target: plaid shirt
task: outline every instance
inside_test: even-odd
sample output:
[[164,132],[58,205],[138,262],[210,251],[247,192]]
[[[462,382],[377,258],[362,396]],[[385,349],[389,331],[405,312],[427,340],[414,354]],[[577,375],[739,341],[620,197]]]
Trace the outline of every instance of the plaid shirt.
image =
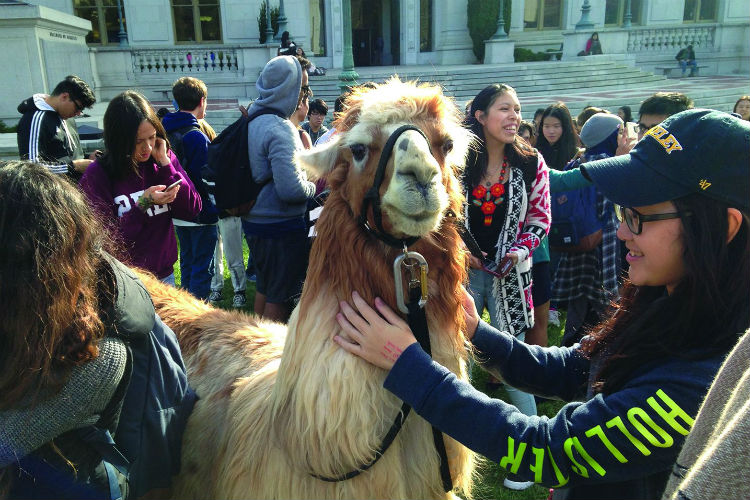
[[[602,241],[598,247],[588,252],[576,253],[562,253],[556,273],[554,277],[552,296],[554,301],[565,302],[585,297],[605,308],[612,299],[616,297],[618,289],[619,261],[618,241],[616,234],[618,223],[615,216],[613,203],[597,192],[597,212],[602,225]],[[603,154],[594,156],[584,156],[587,161],[609,157]]]

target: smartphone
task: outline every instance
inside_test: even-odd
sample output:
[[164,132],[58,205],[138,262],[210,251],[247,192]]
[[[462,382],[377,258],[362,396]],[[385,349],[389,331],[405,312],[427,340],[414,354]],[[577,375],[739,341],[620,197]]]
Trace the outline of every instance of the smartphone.
[[506,256],[501,261],[499,264],[495,262],[488,258],[484,258],[482,265],[482,269],[486,272],[494,276],[499,278],[503,278],[508,275],[513,266],[513,262],[512,259]]
[[181,184],[183,182],[182,178],[179,178],[179,179],[165,188],[164,191],[165,192],[170,190]]

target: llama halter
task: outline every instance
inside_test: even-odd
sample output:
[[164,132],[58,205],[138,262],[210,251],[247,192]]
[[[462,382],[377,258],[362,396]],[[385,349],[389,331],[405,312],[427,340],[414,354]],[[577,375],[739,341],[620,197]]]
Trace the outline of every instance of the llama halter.
[[[409,130],[414,130],[424,137],[432,154],[430,142],[422,131],[414,125],[404,125],[395,130],[388,139],[381,153],[373,184],[364,197],[359,218],[360,225],[367,232],[388,245],[404,250],[396,258],[393,264],[396,299],[399,310],[407,315],[408,323],[418,342],[427,354],[431,356],[431,348],[424,305],[427,301],[427,279],[428,265],[425,258],[417,252],[408,251],[408,247],[416,242],[420,237],[396,238],[388,234],[382,226],[382,216],[379,190],[384,179],[386,167],[396,141],[400,135]],[[315,478],[328,482],[339,482],[353,478],[372,467],[383,455],[395,439],[412,408],[404,402],[391,427],[386,434],[372,460],[347,473],[332,477],[327,477],[309,473]],[[444,440],[441,432],[432,425],[433,440],[440,460],[440,472],[445,492],[451,491],[453,487]],[[368,206],[372,204],[376,229],[371,228],[367,220]],[[403,270],[408,274],[407,287],[410,301],[405,304],[404,293]]]
[[[425,134],[417,127],[413,125],[403,125],[397,129],[391,134],[383,148],[378,164],[372,187],[368,190],[363,199],[362,206],[359,217],[359,222],[366,232],[374,236],[385,243],[396,248],[408,247],[414,244],[420,237],[407,237],[402,239],[396,238],[390,235],[383,229],[382,222],[381,201],[379,191],[385,176],[385,171],[396,141],[403,133],[409,130],[414,130],[424,137],[427,143],[430,153],[432,154],[430,143]],[[368,207],[372,203],[373,213],[373,217],[375,222],[376,228],[372,228],[369,224],[367,218]]]

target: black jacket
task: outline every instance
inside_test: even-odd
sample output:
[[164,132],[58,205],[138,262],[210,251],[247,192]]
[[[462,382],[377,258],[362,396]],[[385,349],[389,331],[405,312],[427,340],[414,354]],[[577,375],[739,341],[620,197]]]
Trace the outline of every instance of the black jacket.
[[54,173],[61,174],[66,174],[76,180],[81,176],[73,169],[73,161],[84,157],[76,127],[72,120],[63,120],[57,112],[45,102],[43,94],[36,94],[19,104],[17,111],[23,115],[18,125],[17,134],[17,140],[20,157],[43,164]]

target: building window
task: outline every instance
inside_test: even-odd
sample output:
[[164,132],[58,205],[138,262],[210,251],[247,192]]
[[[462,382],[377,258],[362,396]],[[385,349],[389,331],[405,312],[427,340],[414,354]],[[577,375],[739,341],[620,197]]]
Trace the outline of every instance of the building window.
[[[119,41],[118,35],[119,31],[119,24],[117,4],[116,0],[74,0],[74,14],[79,17],[91,21],[92,29],[86,37],[87,43],[94,44],[117,44]],[[125,17],[124,4],[124,0],[122,0],[123,26],[127,30]]]
[[433,0],[420,0],[420,52],[431,52],[433,43],[433,32],[432,28],[433,10]]
[[219,14],[219,0],[171,0],[174,23],[175,38],[176,42],[221,42],[221,26]]
[[[626,0],[606,0],[605,9],[605,26],[621,26],[624,21]],[[642,0],[631,0],[631,23],[635,25],[641,24],[641,12]]]
[[563,0],[526,0],[524,7],[524,30],[561,29],[562,21]]
[[326,56],[326,39],[325,16],[324,0],[310,0],[311,30],[311,37],[310,50],[306,52],[318,56]]
[[685,0],[683,19],[684,22],[711,22],[716,20],[717,15],[717,0]]

